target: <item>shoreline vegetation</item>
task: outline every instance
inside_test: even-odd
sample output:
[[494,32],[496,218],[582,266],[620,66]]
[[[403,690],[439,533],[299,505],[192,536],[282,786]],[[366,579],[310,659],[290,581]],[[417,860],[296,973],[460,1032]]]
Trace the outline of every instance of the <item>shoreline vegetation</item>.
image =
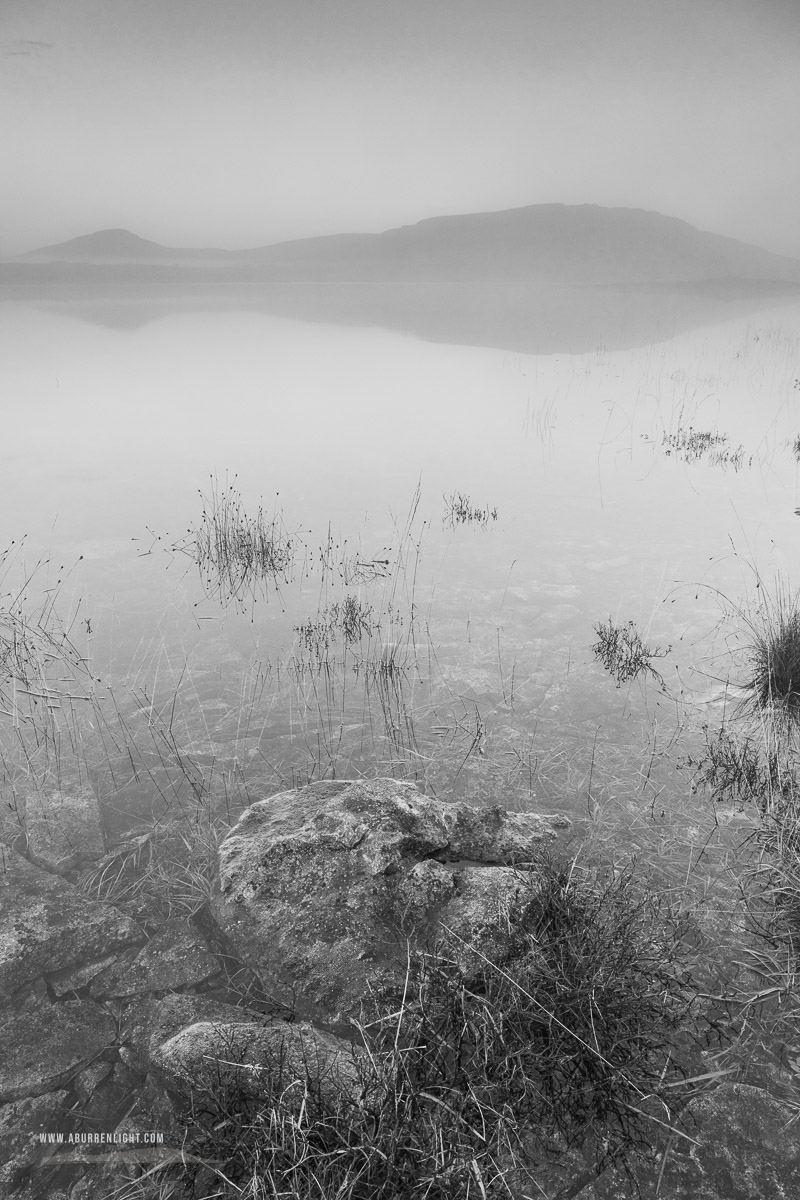
[[[406,994],[398,1011],[372,998],[353,1034],[363,1103],[329,1100],[309,1076],[300,1111],[277,1075],[254,1092],[241,1071],[226,1080],[204,1075],[184,1116],[188,1155],[179,1166],[152,1167],[112,1192],[120,1200],[196,1195],[255,1200],[389,1197],[522,1196],[549,1172],[566,1198],[611,1171],[634,1187],[644,1171],[662,1172],[677,1143],[702,1137],[681,1116],[727,1080],[756,1085],[781,1096],[800,1120],[800,987],[796,974],[800,876],[800,600],[780,578],[771,587],[756,575],[752,601],[738,607],[720,597],[728,619],[736,616],[740,643],[723,674],[741,700],[715,722],[697,719],[652,664],[670,656],[627,620],[599,621],[587,673],[605,671],[630,700],[655,685],[679,714],[667,742],[656,716],[639,756],[593,745],[588,760],[508,739],[489,788],[485,769],[489,719],[478,700],[442,695],[443,668],[417,581],[425,534],[419,487],[387,547],[373,554],[343,539],[312,548],[277,508],[248,513],[234,481],[213,479],[196,527],[164,551],[190,557],[207,598],[250,614],[298,582],[317,586],[317,610],[293,621],[293,648],[282,661],[260,664],[241,685],[234,752],[219,754],[210,728],[198,736],[204,701],[184,667],[170,668],[171,686],[136,670],[125,687],[104,685],[77,641],[89,622],[65,590],[66,575],[41,562],[15,582],[24,546],[10,546],[0,558],[0,766],[4,783],[3,842],[26,855],[29,837],[16,794],[87,785],[99,800],[108,851],[96,863],[66,873],[85,895],[113,906],[154,937],[167,921],[188,919],[202,929],[216,885],[218,846],[240,813],[257,798],[319,779],[392,774],[446,799],[471,771],[467,798],[533,810],[583,807],[569,846],[539,863],[538,885],[507,918],[505,937],[489,955],[472,947],[459,960],[445,930],[440,945],[409,956]],[[445,523],[456,536],[491,538],[498,510],[457,491],[445,499]],[[253,727],[268,695],[292,698],[286,758]],[[225,994],[248,1011],[270,1010],[251,977],[230,963]],[[505,710],[512,715],[520,683],[503,654],[498,630],[495,666]],[[705,450],[723,445],[720,433],[693,433]]]

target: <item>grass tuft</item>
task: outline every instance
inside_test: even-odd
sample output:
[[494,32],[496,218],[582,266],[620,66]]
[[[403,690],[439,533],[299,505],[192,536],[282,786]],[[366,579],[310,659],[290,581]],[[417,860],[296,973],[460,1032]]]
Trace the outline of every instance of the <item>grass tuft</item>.
[[744,682],[745,689],[749,693],[747,705],[754,710],[758,717],[775,720],[789,735],[800,725],[800,596],[779,580],[772,595],[761,589],[761,605],[755,615],[746,619],[751,641],[749,652],[748,676]]
[[599,888],[576,868],[543,855],[499,930],[485,931],[469,944],[447,929],[436,946],[410,953],[403,997],[373,998],[362,1013],[351,1061],[361,1087],[334,1094],[316,1078],[313,1062],[301,1079],[288,1073],[281,1055],[257,1073],[227,1053],[224,1072],[210,1063],[180,1118],[187,1130],[188,1164],[197,1159],[216,1164],[216,1195],[221,1197],[368,1200],[401,1196],[410,1198],[513,1197],[530,1192],[543,1165],[569,1147],[581,1149],[599,1172],[612,1162],[625,1169],[637,1155],[649,1156],[663,1126],[674,1120],[687,1093],[682,1081],[690,1074],[685,1042],[693,1036],[695,1020],[691,987],[683,969],[680,930],[630,871],[618,873]]

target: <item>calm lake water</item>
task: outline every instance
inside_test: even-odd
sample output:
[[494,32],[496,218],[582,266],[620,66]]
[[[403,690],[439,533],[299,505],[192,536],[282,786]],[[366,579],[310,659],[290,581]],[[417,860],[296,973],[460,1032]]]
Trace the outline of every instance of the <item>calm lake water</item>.
[[[723,714],[726,678],[741,678],[740,627],[730,606],[755,604],[756,576],[799,584],[798,460],[791,444],[800,433],[800,304],[787,302],[643,343],[638,327],[633,348],[538,354],[437,341],[367,325],[296,319],[236,307],[183,309],[6,301],[0,307],[0,376],[3,400],[1,547],[27,537],[3,568],[4,604],[22,576],[30,576],[26,602],[35,606],[60,577],[56,605],[92,675],[94,691],[138,737],[167,731],[172,747],[241,802],[309,778],[383,773],[414,778],[437,794],[582,813],[627,787],[646,808],[688,784],[675,768],[677,735]],[[297,551],[292,573],[238,605],[209,594],[187,549],[207,507],[229,485],[247,513],[279,516]],[[654,663],[665,682],[637,680],[618,687],[592,654],[597,621],[634,622],[648,646],[670,652]],[[349,646],[342,633],[321,652],[301,632],[309,620],[318,631],[348,596],[356,598],[372,632]],[[99,730],[72,702],[50,713],[74,753]],[[487,519],[454,524],[444,498],[460,494]],[[135,796],[138,785],[119,776],[125,753],[103,740],[105,764],[118,764],[111,786]],[[708,434],[698,458],[681,448],[691,433]]]

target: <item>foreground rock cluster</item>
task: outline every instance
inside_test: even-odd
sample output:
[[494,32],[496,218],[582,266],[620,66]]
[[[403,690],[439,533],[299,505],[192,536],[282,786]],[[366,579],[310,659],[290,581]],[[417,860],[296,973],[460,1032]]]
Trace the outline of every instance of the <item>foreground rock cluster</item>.
[[[0,843],[0,1150],[0,1195],[24,1199],[103,1200],[115,1188],[158,1162],[182,1161],[184,1131],[177,1116],[209,1062],[222,1077],[232,1064],[250,1064],[253,1089],[266,1065],[280,1057],[284,1071],[302,1078],[312,1061],[322,1088],[348,1093],[358,1087],[348,1029],[368,991],[402,992],[409,946],[432,944],[443,927],[472,944],[487,944],[535,863],[536,850],[568,827],[567,819],[435,801],[408,783],[379,779],[366,782],[329,781],[275,795],[249,807],[221,845],[216,898],[194,920],[179,916],[156,925],[129,916],[78,887],[86,862],[114,862],[90,788],[55,788],[22,796],[22,831]],[[672,1154],[658,1186],[664,1200],[686,1197],[787,1197],[800,1194],[797,1134],[772,1135],[787,1118],[786,1106],[753,1088],[727,1083],[698,1102],[697,1120],[713,1134]],[[609,1200],[624,1193],[622,1180],[589,1181],[581,1195]]]

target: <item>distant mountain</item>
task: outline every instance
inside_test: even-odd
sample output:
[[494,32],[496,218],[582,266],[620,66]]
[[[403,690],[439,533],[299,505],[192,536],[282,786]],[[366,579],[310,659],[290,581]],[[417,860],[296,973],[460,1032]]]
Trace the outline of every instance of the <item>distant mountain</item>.
[[497,212],[431,218],[378,234],[343,234],[292,241],[246,251],[168,248],[123,230],[107,230],[31,252],[17,263],[144,267],[203,268],[202,278],[272,282],[405,283],[535,283],[585,285],[667,284],[732,279],[800,283],[800,262],[721,236],[700,231],[681,220],[638,209],[553,205],[530,206]]
[[109,229],[74,238],[63,243],[43,247],[20,257],[22,261],[41,263],[45,262],[111,264],[156,263],[168,265],[172,263],[183,264],[228,262],[232,256],[228,251],[213,249],[198,249],[170,248],[142,238],[124,229]]

